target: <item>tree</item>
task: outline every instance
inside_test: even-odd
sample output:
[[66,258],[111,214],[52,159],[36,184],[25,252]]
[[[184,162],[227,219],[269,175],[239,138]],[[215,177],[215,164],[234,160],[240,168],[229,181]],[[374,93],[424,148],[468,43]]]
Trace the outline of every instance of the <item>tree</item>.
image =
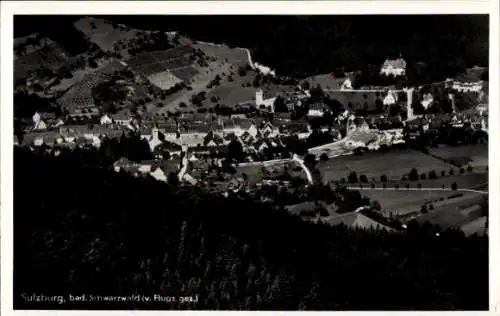
[[452,168],[450,168],[449,173],[450,176],[453,176],[454,174],[454,169]]
[[394,186],[397,191],[399,189],[399,185],[398,184],[394,184],[396,185]]
[[380,176],[380,181],[384,183],[386,183],[388,180],[386,175],[384,174]]
[[473,171],[473,168],[470,164],[467,168],[467,170],[469,173]]
[[358,177],[356,172],[355,171],[351,171],[348,176],[348,182],[352,184],[358,182]]
[[417,186],[420,190],[422,188],[422,184],[420,183],[419,182]]
[[421,206],[421,213],[423,214],[427,214],[428,212],[427,207],[428,206],[424,204],[424,205]]
[[419,179],[419,175],[417,170],[416,168],[412,168],[408,176],[409,180],[412,181],[417,181]]
[[366,175],[363,174],[359,176],[359,181],[363,183],[367,183],[368,181],[368,177],[367,179]]
[[434,210],[434,206],[431,202],[431,204],[429,204],[429,210],[432,210],[430,211]]
[[429,171],[429,173],[428,178],[431,179],[437,179],[437,175],[435,171],[433,170]]
[[423,172],[420,176],[421,181],[422,180],[426,180],[427,179],[427,175],[424,173]]
[[228,145],[228,158],[233,161],[238,162],[239,162],[243,161],[244,157],[243,147],[241,143],[236,140],[232,140]]
[[180,184],[177,174],[173,172],[169,172],[168,175],[167,179],[167,183],[168,183],[173,186],[176,187]]
[[451,189],[454,191],[458,190],[457,189],[457,183],[455,182],[453,182],[451,186]]
[[441,171],[441,176],[444,177],[446,176],[446,171],[444,170]]
[[462,167],[461,167],[459,172],[461,173],[459,174],[464,174],[465,173],[465,169]]
[[304,164],[308,166],[314,166],[316,163],[316,158],[314,154],[306,154],[304,157]]

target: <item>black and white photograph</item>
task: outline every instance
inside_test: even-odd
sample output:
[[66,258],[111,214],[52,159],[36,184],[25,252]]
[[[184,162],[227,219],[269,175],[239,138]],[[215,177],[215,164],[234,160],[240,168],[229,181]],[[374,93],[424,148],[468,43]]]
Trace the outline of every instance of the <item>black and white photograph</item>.
[[12,238],[12,309],[17,310],[188,310],[215,311],[488,311],[493,307],[490,298],[489,186],[490,38],[490,14],[354,14],[319,13],[315,14],[171,14],[160,10],[155,14],[109,14],[15,14],[12,18],[13,37],[9,49],[12,53],[13,73],[2,68],[2,81],[12,82],[10,109],[13,132],[1,128],[12,140]]

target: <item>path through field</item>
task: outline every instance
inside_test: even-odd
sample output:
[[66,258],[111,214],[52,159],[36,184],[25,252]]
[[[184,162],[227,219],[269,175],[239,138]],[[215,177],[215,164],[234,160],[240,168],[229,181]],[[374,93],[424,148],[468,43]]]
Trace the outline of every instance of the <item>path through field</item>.
[[[390,187],[382,188],[360,187],[354,187],[350,186],[352,187],[347,187],[347,189],[352,190],[364,190],[385,191],[403,191],[401,192],[408,191],[446,191],[453,192],[451,191],[462,192],[470,192],[484,194],[488,194],[488,191],[476,190],[468,188],[464,189],[459,189],[453,190],[450,188],[394,188]],[[479,186],[485,184],[479,184],[473,187]]]

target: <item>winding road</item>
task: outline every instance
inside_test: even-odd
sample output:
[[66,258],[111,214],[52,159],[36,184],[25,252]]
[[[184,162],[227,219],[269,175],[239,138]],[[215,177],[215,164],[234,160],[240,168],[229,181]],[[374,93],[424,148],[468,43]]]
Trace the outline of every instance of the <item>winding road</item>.
[[297,162],[304,171],[306,174],[307,179],[309,183],[309,184],[313,184],[313,180],[312,175],[310,171],[304,163],[305,162],[301,159],[295,154],[294,153],[291,160]]

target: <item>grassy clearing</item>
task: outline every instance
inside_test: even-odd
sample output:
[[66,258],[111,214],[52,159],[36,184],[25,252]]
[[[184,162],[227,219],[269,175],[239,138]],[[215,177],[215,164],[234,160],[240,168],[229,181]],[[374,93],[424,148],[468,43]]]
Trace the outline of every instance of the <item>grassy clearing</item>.
[[231,48],[225,45],[217,45],[206,43],[200,42],[192,44],[194,48],[200,49],[207,55],[229,63],[238,66],[245,66],[248,62],[248,56],[245,50],[237,48]]
[[412,168],[416,168],[421,172],[428,172],[432,170],[438,172],[441,170],[449,170],[451,166],[437,159],[414,150],[402,150],[400,151],[392,151],[388,153],[375,152],[373,153],[367,153],[362,156],[352,155],[332,158],[325,162],[319,162],[318,167],[326,181],[332,181],[339,180],[348,176],[350,172],[355,171],[359,177],[362,173],[370,179],[373,177],[380,180],[380,176],[385,174],[389,180],[399,180],[405,175],[409,173]]
[[481,195],[471,193],[458,198],[443,201],[435,204],[435,209],[427,214],[422,214],[416,217],[417,221],[422,222],[428,221],[432,224],[438,225],[445,228],[448,227],[456,226],[460,227],[481,217],[481,211],[480,204],[484,199]]
[[90,41],[94,43],[98,46],[105,51],[113,51],[113,45],[120,40],[128,40],[134,38],[138,32],[127,27],[120,27],[114,28],[110,22],[101,19],[89,18],[84,18],[74,23],[75,27],[88,37]]
[[395,216],[410,213],[415,211],[419,211],[422,205],[427,202],[433,202],[442,198],[446,199],[448,197],[456,193],[455,192],[435,191],[406,191],[402,190],[398,191],[377,191],[361,191],[362,195],[368,197],[372,200],[378,201],[382,207],[384,215],[389,216],[390,212]]

